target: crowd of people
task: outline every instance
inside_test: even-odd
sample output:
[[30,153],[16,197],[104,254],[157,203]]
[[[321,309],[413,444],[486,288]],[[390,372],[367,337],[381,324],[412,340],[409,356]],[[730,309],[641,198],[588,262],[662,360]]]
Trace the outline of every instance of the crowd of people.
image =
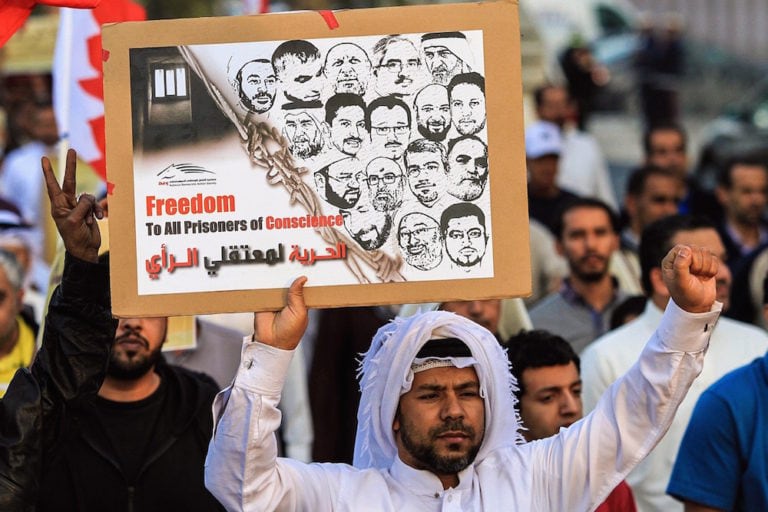
[[[173,326],[167,318],[111,318],[109,297],[108,246],[102,243],[106,205],[90,193],[79,194],[75,152],[69,151],[61,186],[48,159],[58,138],[50,104],[35,105],[27,141],[5,156],[0,173],[0,461],[0,510],[493,510],[642,511],[768,510],[768,308],[768,220],[768,164],[743,154],[722,168],[715,191],[704,190],[691,178],[686,131],[657,109],[676,109],[674,99],[655,100],[650,85],[643,98],[652,108],[641,144],[645,157],[628,179],[622,198],[616,197],[601,146],[578,115],[582,105],[567,85],[545,83],[534,93],[537,119],[527,122],[525,137],[533,294],[520,299],[457,301],[434,304],[306,310],[303,298],[304,277],[292,282],[282,311],[243,315],[200,316],[195,349],[161,352]],[[55,227],[65,246],[57,264],[46,254],[44,240]],[[400,231],[407,246],[421,219],[405,215]],[[403,146],[406,166],[430,147]],[[451,47],[433,44],[434,59],[451,57]],[[332,170],[322,169],[312,179],[327,181]],[[330,110],[331,125],[342,110]],[[407,262],[417,268],[428,260]]]

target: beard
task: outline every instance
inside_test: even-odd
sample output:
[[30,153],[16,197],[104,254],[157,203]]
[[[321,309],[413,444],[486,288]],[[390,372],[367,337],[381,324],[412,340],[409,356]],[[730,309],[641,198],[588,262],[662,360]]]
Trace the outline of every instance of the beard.
[[148,352],[137,352],[133,350],[115,350],[119,345],[122,340],[130,338],[141,341],[145,348],[149,350],[149,342],[142,336],[136,333],[129,332],[122,336],[116,338],[113,347],[106,372],[107,376],[123,381],[128,381],[135,380],[143,376],[153,369],[161,357],[161,351],[162,345],[158,345],[155,349]]
[[461,420],[446,421],[442,426],[433,428],[428,431],[425,437],[419,437],[412,431],[411,424],[401,417],[400,437],[404,447],[412,457],[422,464],[423,468],[437,474],[454,474],[460,472],[474,462],[482,442],[482,435],[480,440],[472,444],[466,452],[462,453],[460,443],[448,445],[449,455],[441,455],[436,452],[435,441],[441,434],[451,431],[462,431],[472,439],[476,438],[476,432],[472,427],[464,425]]
[[399,208],[402,203],[402,193],[397,191],[390,191],[384,190],[372,196],[371,203],[373,207],[376,211],[391,211]]
[[304,159],[318,155],[322,147],[322,141],[318,136],[314,141],[305,136],[301,136],[294,140],[291,147],[291,151],[294,156]]
[[591,283],[599,282],[608,272],[608,259],[601,257],[603,265],[598,268],[593,267],[587,268],[581,263],[586,259],[595,255],[590,255],[578,261],[577,264],[572,266],[571,271],[578,279],[584,282]]
[[444,141],[450,129],[450,124],[446,123],[440,131],[434,131],[430,129],[428,125],[417,124],[417,129],[420,134],[426,139],[435,142],[440,142]]
[[404,251],[406,262],[410,265],[420,270],[430,270],[438,266],[442,260],[442,254],[439,244],[423,244],[423,248],[421,252],[413,254],[407,250]]
[[326,201],[332,205],[342,209],[346,209],[355,206],[359,198],[359,191],[354,193],[352,192],[356,189],[350,189],[342,196],[335,192],[331,187],[330,180],[327,180],[325,186],[325,191]]
[[452,185],[454,186],[447,191],[453,196],[464,201],[473,201],[482,195],[485,185],[485,179],[477,178],[467,178],[462,180],[458,184]]

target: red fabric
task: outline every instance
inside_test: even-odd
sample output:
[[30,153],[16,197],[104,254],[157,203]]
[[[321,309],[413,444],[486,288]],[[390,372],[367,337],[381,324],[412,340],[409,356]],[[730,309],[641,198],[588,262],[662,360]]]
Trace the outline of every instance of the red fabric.
[[623,480],[611,493],[608,497],[594,512],[636,512],[636,507],[633,495],[630,486]]
[[[141,21],[146,19],[146,13],[143,7],[129,0],[109,0],[93,9],[92,13],[98,25],[123,21]],[[105,55],[102,49],[101,35],[89,38],[87,45],[88,49],[88,59],[93,68],[98,71],[98,76],[91,79],[78,81],[78,85],[90,95],[103,101],[103,77],[102,64],[105,59]],[[101,158],[88,162],[99,176],[106,181],[106,165],[105,122],[103,116],[89,121],[94,140],[101,153]]]
[[260,14],[268,13],[269,11],[269,0],[260,0],[260,4],[259,11]]
[[101,0],[44,0],[40,1],[30,0],[5,0],[0,6],[0,47],[2,47],[18,29],[22,26],[29,16],[36,4],[40,4],[61,7],[84,8],[93,8],[99,4]]

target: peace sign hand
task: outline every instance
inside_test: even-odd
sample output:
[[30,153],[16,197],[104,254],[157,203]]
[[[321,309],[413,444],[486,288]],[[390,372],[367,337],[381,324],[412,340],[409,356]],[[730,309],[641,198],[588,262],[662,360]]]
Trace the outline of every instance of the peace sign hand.
[[98,259],[98,252],[101,242],[100,232],[94,217],[100,219],[104,217],[104,210],[97,202],[95,197],[90,194],[82,194],[76,198],[76,152],[70,148],[67,153],[65,172],[63,182],[60,188],[50,161],[47,157],[42,157],[42,167],[51,208],[51,215],[62,238],[66,249],[71,255],[83,260],[96,263]]

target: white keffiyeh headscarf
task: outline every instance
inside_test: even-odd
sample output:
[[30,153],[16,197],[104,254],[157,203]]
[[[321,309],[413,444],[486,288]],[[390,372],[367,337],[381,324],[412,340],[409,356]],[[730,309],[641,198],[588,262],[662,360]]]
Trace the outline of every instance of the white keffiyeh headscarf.
[[408,318],[397,318],[378,331],[359,368],[361,396],[353,464],[358,468],[389,468],[398,454],[392,426],[402,392],[410,389],[413,376],[411,366],[423,345],[429,340],[439,338],[457,338],[466,344],[476,362],[475,367],[480,383],[480,391],[485,407],[485,436],[475,461],[480,462],[491,452],[501,447],[522,443],[514,393],[518,385],[510,372],[507,355],[496,339],[488,330],[469,320],[449,312],[437,311],[419,314]]

